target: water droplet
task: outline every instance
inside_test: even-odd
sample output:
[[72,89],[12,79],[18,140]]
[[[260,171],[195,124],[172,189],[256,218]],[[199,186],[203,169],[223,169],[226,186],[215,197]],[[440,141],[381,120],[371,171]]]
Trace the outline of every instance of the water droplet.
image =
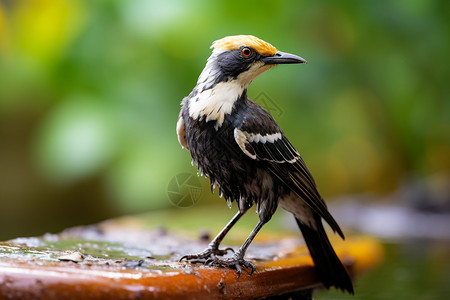
[[194,166],[194,162],[192,158],[191,162],[191,166]]
[[220,198],[224,197],[223,196],[222,190],[221,192],[220,190],[219,197]]
[[232,208],[232,201],[229,197],[229,199],[227,199],[227,206],[230,208]]

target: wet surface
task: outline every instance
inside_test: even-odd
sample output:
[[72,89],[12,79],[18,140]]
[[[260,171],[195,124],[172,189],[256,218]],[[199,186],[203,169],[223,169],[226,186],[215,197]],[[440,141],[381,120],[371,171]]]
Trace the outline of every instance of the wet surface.
[[[224,298],[240,297],[249,299],[321,287],[313,268],[307,249],[298,235],[280,234],[272,234],[271,238],[256,240],[249,249],[246,256],[256,267],[256,272],[251,276],[244,270],[239,280],[234,269],[207,266],[178,261],[185,254],[201,252],[209,243],[205,235],[211,236],[205,230],[190,235],[182,232],[157,226],[144,226],[145,218],[128,217],[120,219],[108,221],[92,226],[70,228],[59,234],[46,234],[40,237],[18,238],[0,243],[0,295],[21,299],[45,298],[49,295],[55,295],[46,299],[58,299],[63,293],[65,299],[79,299],[83,298],[106,299],[113,293],[116,299],[136,298],[136,294],[142,298],[183,298],[187,294],[200,299],[206,299],[220,295]],[[335,248],[343,261],[353,274],[359,274],[380,262],[382,258],[382,251],[377,241],[367,237],[349,237],[345,243],[338,241],[334,242]],[[230,244],[221,247],[230,246],[237,249],[240,241],[229,240]]]

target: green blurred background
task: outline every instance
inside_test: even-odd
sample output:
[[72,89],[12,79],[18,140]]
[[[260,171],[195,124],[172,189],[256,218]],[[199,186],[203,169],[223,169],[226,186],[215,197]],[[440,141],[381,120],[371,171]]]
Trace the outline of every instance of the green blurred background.
[[[249,95],[272,113],[309,166],[323,195],[328,199],[350,195],[375,195],[369,204],[408,205],[408,200],[421,202],[418,208],[434,207],[434,213],[439,213],[443,207],[450,211],[450,1],[421,0],[383,1],[279,1],[85,0],[0,0],[0,240],[59,231],[69,226],[94,223],[111,217],[160,209],[179,209],[169,201],[168,190],[175,175],[196,174],[188,152],[181,149],[177,141],[175,129],[181,99],[191,91],[209,55],[211,42],[226,35],[253,34],[275,45],[278,49],[300,55],[309,61],[308,65],[276,67],[258,78],[250,87]],[[447,237],[450,229],[440,225],[431,229],[425,226],[422,238],[406,241],[401,235],[387,241],[385,263],[376,271],[358,281],[357,292],[361,299],[419,299],[445,298],[450,292],[449,241],[427,240],[427,233]],[[223,211],[227,209],[217,194],[211,196],[207,180],[199,177],[202,189],[198,205],[217,203]],[[324,292],[318,296],[332,299],[348,297],[338,292]],[[438,193],[418,194],[414,182]],[[392,218],[373,224],[375,228],[390,226]],[[431,224],[437,215],[431,215],[424,225]],[[196,208],[185,212],[196,217]]]
[[[181,99],[192,90],[210,52],[211,42],[226,35],[252,34],[272,43],[280,50],[297,54],[308,60],[308,65],[278,67],[258,78],[249,89],[250,97],[261,101],[272,112],[291,141],[304,156],[325,198],[347,194],[362,193],[388,194],[408,177],[425,178],[440,176],[447,185],[450,168],[450,33],[449,2],[424,0],[404,1],[192,1],[109,0],[87,1],[65,0],[2,0],[0,8],[0,239],[58,231],[68,226],[91,223],[115,216],[174,206],[168,201],[167,185],[179,173],[195,173],[188,152],[181,149],[177,141],[175,129]],[[202,179],[203,191],[199,205],[218,200],[209,194],[207,179]]]

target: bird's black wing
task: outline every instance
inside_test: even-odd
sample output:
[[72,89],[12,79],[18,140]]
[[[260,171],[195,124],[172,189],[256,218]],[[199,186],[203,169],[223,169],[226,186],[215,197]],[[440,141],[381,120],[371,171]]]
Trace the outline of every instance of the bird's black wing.
[[234,130],[234,136],[236,141],[240,148],[246,155],[255,160],[267,162],[268,169],[281,181],[301,198],[330,225],[331,228],[343,238],[345,237],[339,226],[329,212],[323,199],[318,192],[316,186],[315,182],[304,161],[286,137],[276,122],[267,111],[261,108],[252,110],[251,114]]

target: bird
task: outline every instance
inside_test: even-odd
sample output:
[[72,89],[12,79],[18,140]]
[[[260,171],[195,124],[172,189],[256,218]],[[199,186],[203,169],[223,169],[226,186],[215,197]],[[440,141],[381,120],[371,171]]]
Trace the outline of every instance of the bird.
[[[258,232],[271,218],[279,206],[293,214],[311,255],[318,278],[326,288],[334,287],[353,294],[353,285],[349,274],[336,254],[328,238],[323,225],[322,219],[344,240],[344,235],[338,224],[328,210],[326,204],[317,189],[316,183],[302,158],[270,113],[247,96],[247,90],[251,82],[259,75],[275,66],[283,64],[307,64],[306,60],[299,56],[278,50],[271,44],[251,35],[233,35],[214,41],[211,46],[212,52],[192,91],[182,101],[176,128],[178,140],[183,149],[187,149],[202,175],[210,179],[212,193],[217,186],[220,194],[229,202],[237,202],[238,211],[217,236],[211,241],[206,249],[200,253],[184,255],[179,261],[203,262],[208,265],[234,268],[240,277],[242,269],[251,269],[250,274],[255,270],[255,266],[244,258],[247,249]],[[259,218],[255,227],[240,248],[230,257],[225,255],[231,248],[219,249],[220,244],[225,236],[237,221],[254,205]]]

